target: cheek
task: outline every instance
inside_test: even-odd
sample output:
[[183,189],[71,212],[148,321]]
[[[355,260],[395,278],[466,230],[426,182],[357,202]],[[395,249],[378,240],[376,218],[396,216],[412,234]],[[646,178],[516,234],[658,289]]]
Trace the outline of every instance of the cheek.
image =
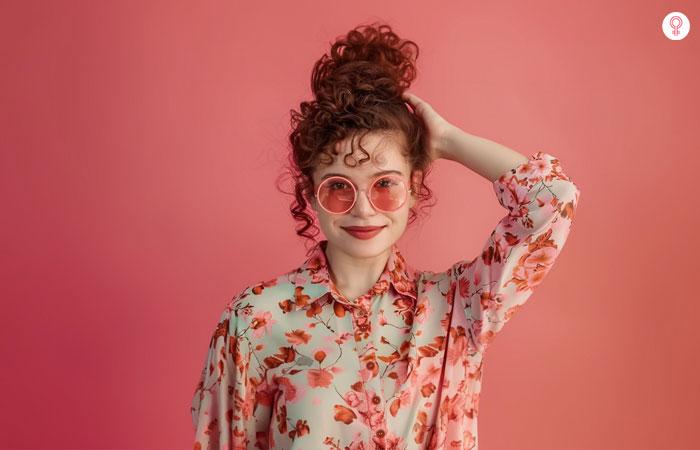
[[406,221],[408,217],[410,210],[408,206],[409,205],[403,205],[405,206],[388,216],[393,223],[396,224],[400,224]]
[[337,219],[336,217],[328,213],[324,210],[321,209],[321,211],[317,212],[317,219],[319,223],[324,225],[325,226],[332,226],[332,225]]

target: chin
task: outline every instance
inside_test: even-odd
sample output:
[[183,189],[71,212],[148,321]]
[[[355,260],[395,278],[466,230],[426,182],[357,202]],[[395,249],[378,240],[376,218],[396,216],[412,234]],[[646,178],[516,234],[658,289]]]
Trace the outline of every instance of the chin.
[[366,240],[355,238],[342,229],[339,230],[341,237],[336,242],[335,240],[337,246],[338,244],[348,252],[360,256],[369,256],[377,254],[385,250],[393,244],[395,237],[388,233],[388,227],[374,237]]

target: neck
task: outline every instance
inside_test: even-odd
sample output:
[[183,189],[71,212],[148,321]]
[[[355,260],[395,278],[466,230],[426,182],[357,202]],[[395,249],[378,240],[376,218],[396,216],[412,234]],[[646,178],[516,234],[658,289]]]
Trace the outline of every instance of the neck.
[[364,294],[370,290],[380,277],[386,265],[392,248],[389,248],[377,255],[363,257],[359,257],[349,254],[341,249],[335,247],[328,242],[325,251],[330,277],[337,290],[347,298],[351,300]]

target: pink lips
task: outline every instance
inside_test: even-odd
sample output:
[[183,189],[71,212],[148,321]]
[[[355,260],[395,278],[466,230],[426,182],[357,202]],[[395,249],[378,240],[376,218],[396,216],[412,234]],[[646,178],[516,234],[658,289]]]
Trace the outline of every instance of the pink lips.
[[384,226],[380,227],[341,227],[350,234],[355,237],[364,240],[369,239],[377,235],[384,227]]

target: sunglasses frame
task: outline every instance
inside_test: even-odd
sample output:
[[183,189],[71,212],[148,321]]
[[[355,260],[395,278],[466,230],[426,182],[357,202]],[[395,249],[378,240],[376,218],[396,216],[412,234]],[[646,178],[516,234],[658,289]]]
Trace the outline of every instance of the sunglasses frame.
[[[408,199],[409,195],[414,192],[412,187],[409,187],[409,185],[403,177],[393,174],[379,174],[370,181],[369,188],[360,189],[348,178],[341,176],[332,176],[325,179],[318,185],[315,196],[318,204],[328,213],[337,215],[346,214],[353,209],[358,197],[358,193],[364,193],[372,206],[375,210],[383,212],[392,212],[401,208]],[[366,190],[371,189],[378,180],[385,178],[395,178],[400,180],[404,183],[405,192],[404,199],[398,207],[392,210],[384,210],[376,206],[369,195],[368,195]],[[336,212],[328,210],[319,200],[319,195],[321,187],[330,180],[333,180],[338,179],[348,182],[353,189],[354,193],[354,198],[352,203],[348,209],[342,212]]]

